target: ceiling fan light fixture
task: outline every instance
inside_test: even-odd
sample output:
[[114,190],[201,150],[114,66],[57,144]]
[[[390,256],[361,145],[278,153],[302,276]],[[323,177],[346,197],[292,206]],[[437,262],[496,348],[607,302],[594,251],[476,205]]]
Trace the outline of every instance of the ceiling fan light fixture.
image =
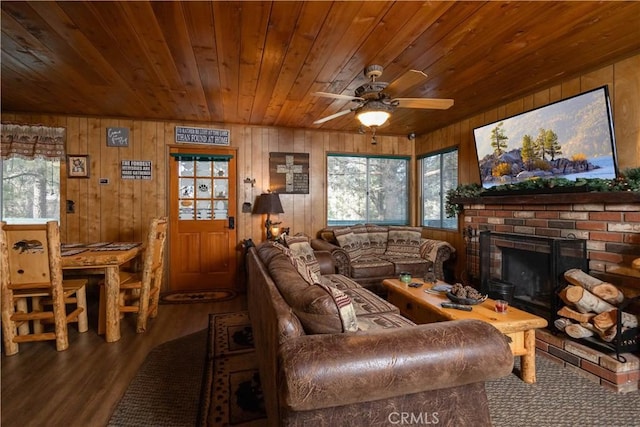
[[392,108],[379,101],[370,101],[358,110],[356,114],[357,119],[365,126],[370,127],[376,127],[380,126],[386,122],[390,116],[391,110]]

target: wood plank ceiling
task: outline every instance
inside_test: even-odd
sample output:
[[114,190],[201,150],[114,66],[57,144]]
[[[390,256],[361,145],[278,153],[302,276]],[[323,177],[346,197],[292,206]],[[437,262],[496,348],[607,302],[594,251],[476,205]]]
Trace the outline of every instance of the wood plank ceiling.
[[311,96],[315,90],[350,95],[367,80],[362,71],[370,63],[384,66],[382,81],[393,81],[412,68],[427,73],[428,79],[397,94],[406,97],[439,97],[456,99],[453,107],[446,111],[397,109],[382,134],[426,133],[507,101],[533,93],[559,81],[640,52],[640,2],[575,2],[553,1],[523,2],[373,2],[266,2],[179,2],[157,1],[115,2],[21,2],[1,1],[1,99],[3,111],[108,116],[160,120],[181,120],[211,123],[230,123],[350,131],[357,131],[360,126],[352,113],[316,126],[313,121],[354,106],[351,102]]

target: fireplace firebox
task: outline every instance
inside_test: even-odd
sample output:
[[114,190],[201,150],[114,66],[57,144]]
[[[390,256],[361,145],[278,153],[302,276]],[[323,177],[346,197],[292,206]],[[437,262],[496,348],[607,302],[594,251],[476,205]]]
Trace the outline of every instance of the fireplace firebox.
[[500,233],[487,230],[481,232],[479,240],[480,274],[480,287],[482,293],[495,295],[495,289],[503,289],[508,285],[511,289],[511,305],[547,319],[550,328],[557,317],[556,313],[561,304],[558,294],[568,283],[564,278],[564,272],[575,267],[587,272],[586,240],[582,239],[559,238],[509,233]]

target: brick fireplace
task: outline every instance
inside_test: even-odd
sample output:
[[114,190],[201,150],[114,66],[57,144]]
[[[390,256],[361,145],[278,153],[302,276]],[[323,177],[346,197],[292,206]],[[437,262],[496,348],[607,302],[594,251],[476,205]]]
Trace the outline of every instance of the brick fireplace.
[[[621,193],[580,193],[489,196],[458,200],[465,207],[463,212],[465,233],[475,236],[486,230],[499,233],[508,233],[553,238],[585,239],[589,274],[619,287],[627,298],[640,295],[640,271],[632,269],[632,261],[640,256],[640,193],[625,192]],[[545,331],[537,335],[537,353],[578,372],[583,376],[615,391],[626,392],[638,390],[638,383],[640,379],[639,355],[626,354],[628,363],[621,363],[609,354],[586,347],[566,336]],[[466,262],[469,278],[479,278],[479,245],[467,247]],[[632,307],[633,313],[640,313],[637,305]]]

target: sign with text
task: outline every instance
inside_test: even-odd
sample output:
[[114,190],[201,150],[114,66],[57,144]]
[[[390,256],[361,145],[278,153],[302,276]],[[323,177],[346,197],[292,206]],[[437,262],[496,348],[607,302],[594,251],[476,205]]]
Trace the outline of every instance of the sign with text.
[[230,145],[230,131],[228,130],[215,129],[201,128],[176,126],[175,131],[175,141],[179,143],[189,143],[213,145],[222,145],[226,146]]
[[152,180],[152,161],[127,160],[121,160],[121,179],[129,179]]
[[273,152],[269,154],[270,191],[284,194],[309,194],[309,153],[281,153]]
[[107,146],[114,147],[128,147],[129,143],[129,128],[123,127],[107,127]]

